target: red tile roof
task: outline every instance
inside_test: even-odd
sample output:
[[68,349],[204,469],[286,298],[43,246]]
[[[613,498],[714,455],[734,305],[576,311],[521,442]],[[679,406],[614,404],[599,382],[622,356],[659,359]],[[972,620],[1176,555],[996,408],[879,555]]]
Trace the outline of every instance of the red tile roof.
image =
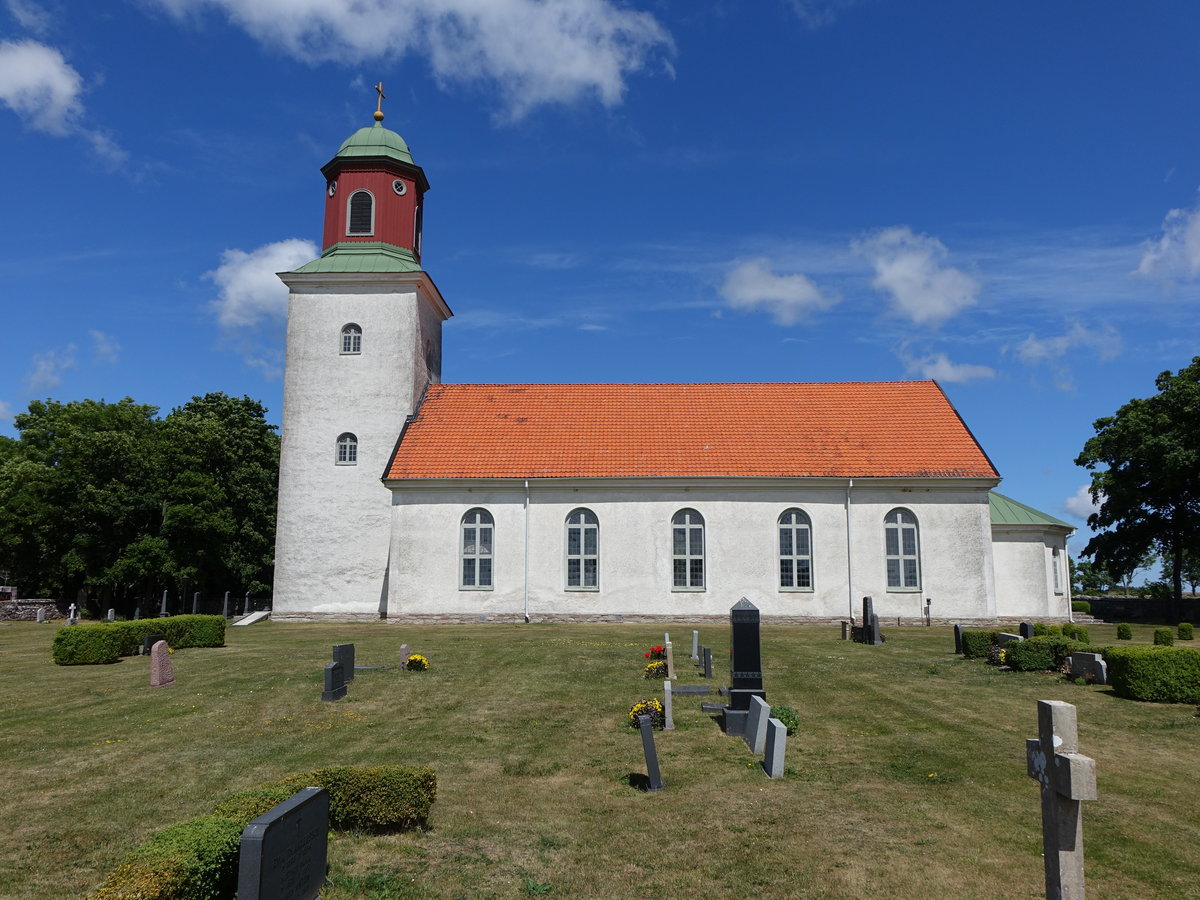
[[385,477],[395,479],[621,477],[998,477],[996,470],[936,383],[931,381],[868,383],[596,384],[432,384],[419,410],[403,434]]

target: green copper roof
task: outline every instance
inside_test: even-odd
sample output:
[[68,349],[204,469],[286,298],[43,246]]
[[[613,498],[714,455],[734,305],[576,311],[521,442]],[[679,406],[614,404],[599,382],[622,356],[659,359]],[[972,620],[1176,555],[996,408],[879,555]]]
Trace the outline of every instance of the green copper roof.
[[380,242],[338,242],[327,249],[321,257],[294,270],[298,274],[332,273],[407,273],[423,271],[411,250]]
[[377,123],[372,126],[361,128],[343,142],[335,158],[360,157],[386,157],[410,165],[415,165],[407,144],[399,134]]
[[992,490],[989,494],[990,521],[992,525],[1015,525],[1058,526],[1074,530],[1074,526],[996,492]]

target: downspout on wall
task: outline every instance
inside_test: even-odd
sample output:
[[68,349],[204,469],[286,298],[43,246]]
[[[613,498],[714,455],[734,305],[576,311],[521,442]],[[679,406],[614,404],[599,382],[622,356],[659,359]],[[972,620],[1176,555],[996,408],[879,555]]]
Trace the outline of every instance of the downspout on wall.
[[528,592],[529,584],[529,517],[530,497],[529,482],[527,478],[524,482],[525,493],[524,510],[525,515],[524,530],[524,620],[527,625],[530,621],[529,610],[529,596]]
[[853,579],[851,526],[851,494],[853,486],[853,479],[849,478],[847,483],[845,507],[846,511],[846,536],[847,558],[847,578],[848,606],[850,619],[854,621],[855,609]]

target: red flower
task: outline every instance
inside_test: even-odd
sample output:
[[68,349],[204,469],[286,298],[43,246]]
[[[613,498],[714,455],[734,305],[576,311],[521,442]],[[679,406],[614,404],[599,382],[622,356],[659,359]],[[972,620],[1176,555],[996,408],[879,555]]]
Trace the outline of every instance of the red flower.
[[645,659],[646,658],[649,658],[651,654],[648,652],[644,654]]

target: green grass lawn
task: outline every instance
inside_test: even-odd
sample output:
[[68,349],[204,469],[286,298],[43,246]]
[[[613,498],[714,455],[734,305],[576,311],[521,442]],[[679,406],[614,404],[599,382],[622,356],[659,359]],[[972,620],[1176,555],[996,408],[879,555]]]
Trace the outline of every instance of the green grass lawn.
[[[644,650],[672,631],[681,684],[703,682],[688,659],[692,625],[488,625],[439,627],[265,624],[228,630],[226,648],[179,650],[173,657],[177,686],[151,689],[146,657],[107,666],[57,667],[50,661],[51,625],[0,625],[0,763],[2,767],[0,896],[62,899],[93,889],[132,847],[169,823],[206,813],[224,796],[297,771],[332,764],[429,764],[438,772],[439,791],[427,832],[378,836],[332,835],[327,900],[353,898],[570,896],[575,897],[1040,897],[1043,891],[1038,787],[1025,773],[1025,740],[1036,736],[1036,700],[1061,699],[1078,705],[1081,751],[1097,760],[1099,800],[1085,805],[1086,874],[1091,898],[1200,897],[1200,807],[1195,798],[1200,722],[1193,706],[1143,704],[1117,699],[1108,688],[1075,686],[1051,675],[1011,673],[955,656],[949,628],[889,628],[881,648],[840,642],[838,626],[764,626],[764,676],[769,702],[796,708],[802,725],[788,743],[786,778],[769,781],[741,739],[725,737],[695,698],[676,697],[676,730],[656,736],[666,791],[647,795],[628,787],[629,774],[645,771],[639,736],[624,724],[628,707],[662,687],[640,679]],[[322,703],[322,668],[337,642],[355,642],[358,665],[396,665],[402,641],[432,659],[429,672],[360,671],[343,702]],[[718,648],[714,685],[727,683],[727,627],[704,625],[700,640]],[[1092,643],[1115,643],[1115,627],[1090,626]],[[1149,643],[1153,629],[1135,626],[1135,641]]]

